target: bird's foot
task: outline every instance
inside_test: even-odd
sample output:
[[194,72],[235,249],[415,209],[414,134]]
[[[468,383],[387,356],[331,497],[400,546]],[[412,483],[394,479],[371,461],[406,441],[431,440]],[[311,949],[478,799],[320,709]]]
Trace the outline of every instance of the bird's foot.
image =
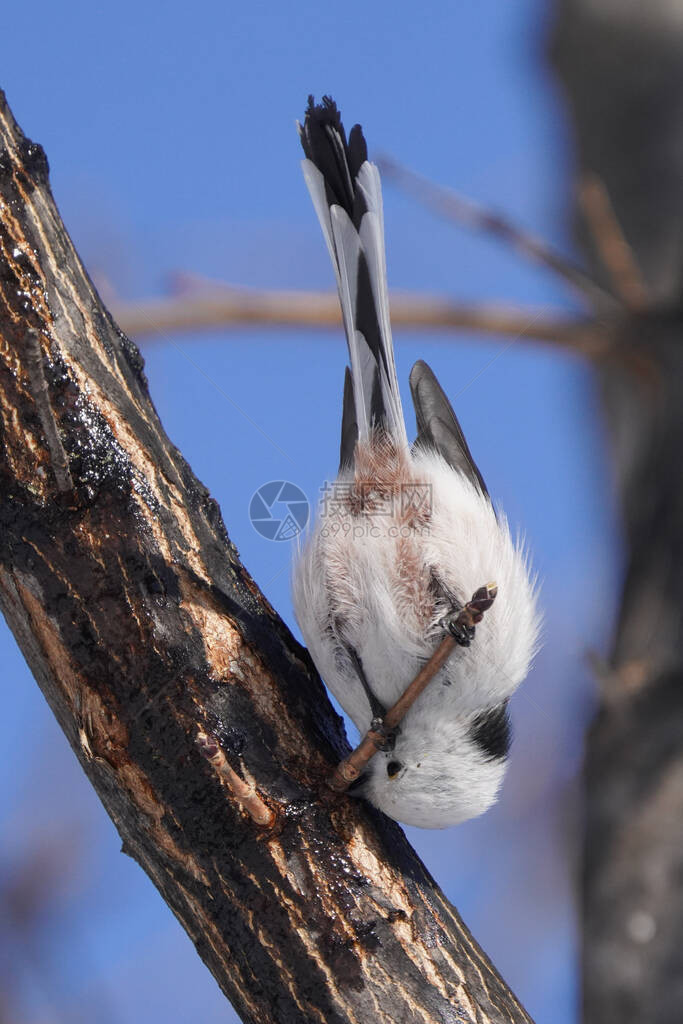
[[475,624],[481,621],[484,613],[491,607],[499,590],[495,583],[489,583],[475,591],[470,600],[458,612],[454,609],[441,620],[441,625],[454,639],[461,647],[469,647],[475,635]]
[[383,739],[382,744],[377,748],[382,751],[389,752],[393,750],[395,745],[398,728],[390,731],[386,729],[383,717],[373,717],[370,726],[370,731],[380,735]]
[[454,613],[445,618],[444,623],[445,628],[451,635],[459,646],[464,647],[469,647],[475,636],[475,627],[459,621],[459,613]]

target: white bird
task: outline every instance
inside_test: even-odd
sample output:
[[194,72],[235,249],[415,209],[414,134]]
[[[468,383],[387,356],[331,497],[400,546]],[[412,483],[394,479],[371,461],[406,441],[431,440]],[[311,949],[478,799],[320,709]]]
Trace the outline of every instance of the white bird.
[[537,647],[540,621],[535,585],[523,547],[512,539],[505,516],[496,512],[453,410],[430,368],[421,360],[411,369],[410,384],[417,421],[417,439],[409,445],[401,405],[390,326],[380,179],[377,167],[367,159],[367,145],[358,124],[347,138],[335,103],[327,96],[319,106],[311,98],[299,133],[305,154],[303,171],[334,267],[350,357],[344,388],[339,475],[326,489],[321,512],[298,553],[293,574],[293,600],[300,629],[320,674],[362,734],[399,698],[442,640],[446,626],[480,586],[493,579],[499,591],[470,645],[458,647],[411,708],[385,747],[373,757],[354,790],[396,821],[427,828],[442,828],[481,814],[495,801],[505,770],[510,743],[509,698],[526,675]]

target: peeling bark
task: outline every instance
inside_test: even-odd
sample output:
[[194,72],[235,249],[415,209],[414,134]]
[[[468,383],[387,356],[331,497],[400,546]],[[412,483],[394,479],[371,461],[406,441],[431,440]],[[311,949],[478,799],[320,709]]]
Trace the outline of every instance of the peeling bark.
[[243,568],[225,530],[218,507],[166,436],[151,403],[140,355],[104,309],[63,228],[49,191],[47,162],[41,149],[24,138],[0,93],[0,601],[5,616],[76,755],[121,835],[124,850],[140,863],[178,918],[225,993],[245,1022],[479,1022],[518,1024],[529,1020],[408,845],[399,828],[363,803],[329,793],[324,781],[349,746],[312,665]]

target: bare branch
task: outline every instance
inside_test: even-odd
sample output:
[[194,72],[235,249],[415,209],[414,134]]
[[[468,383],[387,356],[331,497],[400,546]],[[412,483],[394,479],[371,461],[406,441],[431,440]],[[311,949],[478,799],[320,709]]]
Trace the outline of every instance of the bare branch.
[[633,252],[626,239],[612,207],[606,188],[597,175],[585,173],[579,184],[578,201],[597,251],[612,282],[614,290],[628,309],[637,312],[645,309],[649,302],[647,289]]
[[614,297],[607,292],[579,266],[544,242],[515,225],[505,217],[486,209],[451,189],[437,184],[398,163],[384,154],[377,162],[385,177],[392,179],[424,205],[429,207],[442,216],[477,231],[489,234],[510,245],[531,262],[545,267],[568,283],[592,305],[607,311],[613,311],[616,305]]
[[[338,298],[331,293],[224,288],[200,296],[153,300],[142,303],[113,305],[112,311],[121,327],[128,334],[137,338],[162,337],[173,332],[242,328],[251,326],[266,327],[336,328],[342,326]],[[418,294],[393,293],[391,297],[392,324],[396,330],[418,329],[442,332],[469,331],[557,344],[589,357],[597,357],[606,351],[604,333],[592,321],[561,316],[549,317],[542,311],[470,306],[453,302],[447,299]]]

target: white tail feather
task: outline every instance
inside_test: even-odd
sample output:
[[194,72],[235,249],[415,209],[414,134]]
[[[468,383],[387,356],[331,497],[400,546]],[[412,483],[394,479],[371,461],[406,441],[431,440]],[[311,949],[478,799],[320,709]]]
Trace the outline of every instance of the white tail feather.
[[376,363],[364,337],[355,327],[356,319],[356,283],[361,249],[360,238],[349,217],[340,206],[332,206],[330,211],[339,293],[350,358],[356,413],[360,439],[367,439],[370,435],[370,410]]
[[[376,166],[366,161],[357,175],[356,184],[361,190],[368,209],[362,218],[358,231],[344,209],[337,205],[329,206],[324,177],[311,160],[303,159],[302,166],[305,180],[316,211],[333,265],[339,294],[351,365],[355,405],[360,439],[368,439],[371,429],[371,404],[375,371],[378,371],[383,404],[387,417],[387,428],[402,445],[408,445],[397,378],[390,322],[383,226],[383,208],[379,173]],[[356,329],[357,296],[356,285],[361,251],[365,255],[379,328],[384,360],[378,365],[362,333]]]
[[388,369],[387,375],[382,374],[382,388],[385,405],[392,418],[391,429],[395,437],[408,445],[397,377],[391,328],[384,234],[383,203],[379,171],[376,165],[367,161],[360,168],[356,181],[368,207],[368,213],[363,217],[360,227],[361,241],[366,255],[380,328],[382,343]]
[[324,177],[312,161],[304,158],[301,163],[305,181],[321,226],[330,257],[332,262],[338,286],[339,286],[339,271],[336,253],[333,240],[329,206],[327,202]]

